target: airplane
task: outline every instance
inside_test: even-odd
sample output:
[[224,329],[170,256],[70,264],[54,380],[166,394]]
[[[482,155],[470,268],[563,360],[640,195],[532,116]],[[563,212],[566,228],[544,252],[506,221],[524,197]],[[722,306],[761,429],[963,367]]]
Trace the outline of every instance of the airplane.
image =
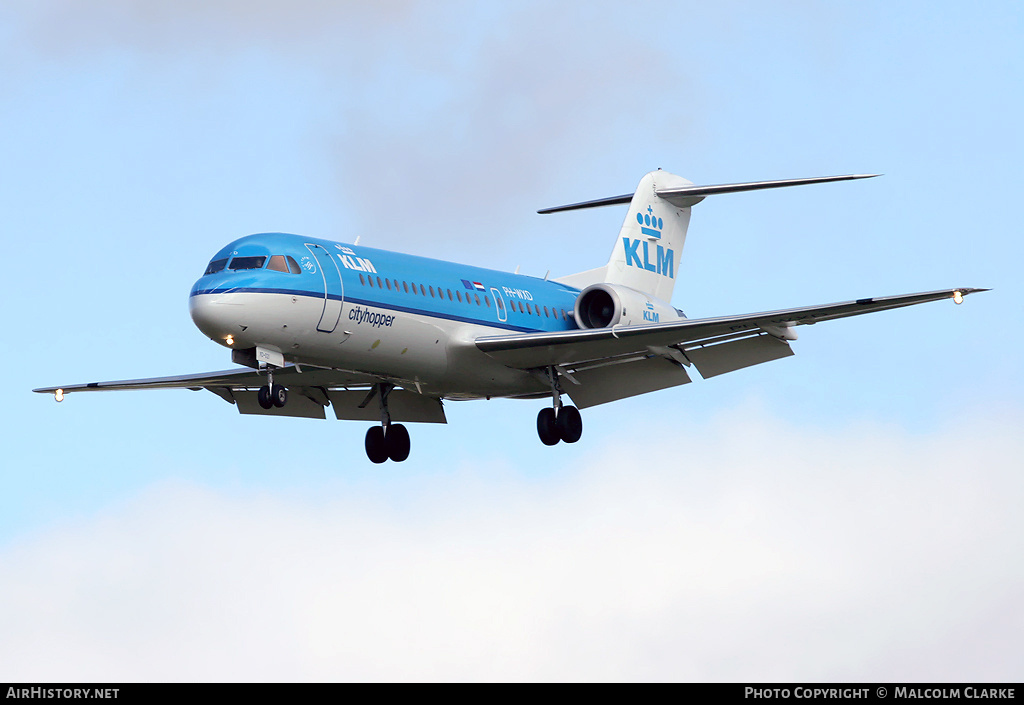
[[537,431],[542,444],[577,443],[583,431],[580,409],[688,383],[694,369],[704,379],[792,355],[798,326],[949,298],[959,305],[967,295],[988,289],[958,288],[748,314],[691,319],[670,303],[693,206],[714,195],[875,177],[875,173],[701,186],[661,169],[646,174],[633,193],[540,210],[541,214],[627,204],[629,208],[606,265],[557,279],[540,278],[360,246],[284,233],[253,234],[231,242],[215,254],[189,294],[190,318],[203,334],[228,349],[239,368],[217,372],[39,388],[32,391],[53,394],[58,402],[71,392],[182,388],[211,391],[243,413],[325,419],[328,406],[339,420],[374,421],[365,437],[365,452],[372,463],[407,460],[411,443],[405,423],[446,423],[443,401],[495,398],[551,399],[537,416]]

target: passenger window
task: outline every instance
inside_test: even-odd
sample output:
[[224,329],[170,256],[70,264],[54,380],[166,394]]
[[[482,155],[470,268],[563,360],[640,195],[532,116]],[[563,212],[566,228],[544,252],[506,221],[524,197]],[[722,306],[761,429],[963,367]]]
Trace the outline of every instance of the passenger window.
[[485,305],[489,308],[490,308],[490,298],[485,295],[484,300]]
[[426,296],[426,290],[422,284],[421,283],[420,288],[421,295]]
[[374,284],[373,283],[373,278],[368,276],[367,279],[367,281],[370,287],[373,288]]
[[534,306],[535,312],[538,317],[540,316],[540,308],[535,303]]
[[518,303],[518,307],[520,311],[520,312],[524,313],[526,312],[524,308],[523,303],[520,301],[516,303]]
[[220,272],[224,269],[228,261],[227,257],[222,259],[212,260],[209,264],[204,274],[204,276]]
[[475,294],[474,294],[476,305],[480,307],[481,303],[479,295]]
[[386,285],[388,290],[391,290],[391,281],[385,279],[384,281]]
[[454,300],[454,298],[450,289],[448,289],[447,292],[449,300]]
[[399,283],[398,280],[393,280],[394,282],[394,289],[396,292],[400,291]]
[[378,275],[377,280],[377,284],[378,288],[383,289],[384,287],[383,282],[382,282],[380,277]]
[[261,269],[266,261],[267,257],[263,256],[248,256],[244,257],[236,257],[232,259],[228,269],[235,270],[242,270]]
[[435,298],[435,292],[433,287],[431,286],[429,287],[430,295],[433,298]]
[[548,307],[544,306],[546,307],[543,307],[545,316],[550,318]]
[[290,255],[286,257],[288,264],[290,273],[295,274],[301,273],[301,270],[298,264]]
[[407,282],[403,281],[402,283],[404,291],[407,295],[409,292],[409,288]]
[[283,255],[276,255],[271,257],[266,269],[281,272],[288,273],[288,267]]
[[456,294],[459,302],[461,303],[462,301],[462,297],[461,292],[457,291],[456,290]]
[[504,306],[501,299],[497,299],[496,302],[497,308],[500,310],[504,310]]
[[365,286],[366,282],[362,273],[359,274],[360,283]]

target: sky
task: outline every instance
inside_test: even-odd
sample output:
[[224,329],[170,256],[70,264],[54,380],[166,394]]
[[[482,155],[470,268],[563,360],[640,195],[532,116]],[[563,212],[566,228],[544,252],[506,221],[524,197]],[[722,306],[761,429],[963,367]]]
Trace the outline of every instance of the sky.
[[[1024,382],[1019,227],[1024,11],[1019,3],[613,2],[191,2],[16,0],[0,5],[0,203],[9,267],[2,286],[13,381],[0,412],[0,681],[404,680],[1019,681],[1024,654],[1024,461]],[[536,209],[629,192],[646,172],[660,167],[702,184],[852,173],[884,173],[880,179],[713,197],[695,207],[672,302],[694,318],[956,287],[992,287],[957,306],[948,301],[802,328],[794,357],[585,411],[581,443],[544,448],[535,436],[536,401],[450,402],[447,426],[413,426],[409,461],[373,467],[363,456],[363,423],[243,417],[214,395],[189,390],[75,395],[58,405],[32,387],[226,369],[229,358],[190,323],[186,295],[213,252],[251,232],[287,231],[530,274],[558,276],[605,264],[625,208],[539,216]]]

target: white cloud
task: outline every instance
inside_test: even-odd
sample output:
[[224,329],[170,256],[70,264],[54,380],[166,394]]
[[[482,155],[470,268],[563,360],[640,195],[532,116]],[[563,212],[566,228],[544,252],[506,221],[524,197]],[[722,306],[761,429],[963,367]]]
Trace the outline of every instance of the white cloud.
[[163,485],[106,515],[49,531],[0,554],[0,680],[574,679],[822,680],[1002,680],[1016,678],[1024,652],[1020,594],[1024,586],[1020,412],[919,437],[880,427],[856,427],[833,433],[789,427],[746,410],[681,432],[655,422],[600,445],[573,471],[529,481],[505,467],[409,481],[400,491],[344,486],[321,498],[236,496],[191,486]]

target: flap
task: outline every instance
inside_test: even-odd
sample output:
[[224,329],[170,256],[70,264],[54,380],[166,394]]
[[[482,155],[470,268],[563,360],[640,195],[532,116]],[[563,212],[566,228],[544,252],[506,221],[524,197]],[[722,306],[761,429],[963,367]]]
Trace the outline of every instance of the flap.
[[[391,421],[398,422],[447,423],[441,399],[422,395],[402,389],[394,389],[388,395],[387,400]],[[328,395],[336,416],[340,420],[361,420],[379,422],[381,418],[379,400],[375,397],[370,399],[363,408],[359,408],[367,398],[367,391],[328,391]]]
[[794,355],[788,343],[765,333],[759,336],[710,345],[685,349],[685,355],[694,363],[703,378],[708,378],[761,363]]
[[258,403],[257,392],[243,391],[233,391],[232,393],[240,414],[299,417],[326,419],[325,407],[304,396],[294,393],[289,393],[287,403],[284,408],[273,407],[264,410]]
[[678,364],[660,357],[650,358],[575,371],[571,375],[579,384],[563,382],[562,387],[575,404],[581,409],[637,395],[688,383],[691,381],[686,371]]

